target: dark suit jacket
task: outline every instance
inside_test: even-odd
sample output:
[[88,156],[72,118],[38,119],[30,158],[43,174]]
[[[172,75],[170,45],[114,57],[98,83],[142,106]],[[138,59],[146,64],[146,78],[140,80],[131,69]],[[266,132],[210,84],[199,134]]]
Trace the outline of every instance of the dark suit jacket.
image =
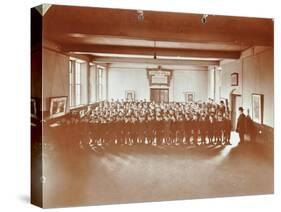
[[240,114],[238,119],[237,124],[236,131],[240,133],[245,133],[246,116],[244,114]]

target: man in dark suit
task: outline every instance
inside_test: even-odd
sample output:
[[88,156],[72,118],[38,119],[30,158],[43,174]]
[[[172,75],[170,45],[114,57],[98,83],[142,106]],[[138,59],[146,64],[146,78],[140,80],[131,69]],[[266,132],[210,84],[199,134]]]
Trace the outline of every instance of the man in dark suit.
[[240,133],[239,134],[240,142],[242,145],[244,142],[245,126],[246,121],[246,117],[244,113],[243,112],[243,108],[241,107],[239,107],[239,111],[240,115],[239,115],[237,123],[236,132]]

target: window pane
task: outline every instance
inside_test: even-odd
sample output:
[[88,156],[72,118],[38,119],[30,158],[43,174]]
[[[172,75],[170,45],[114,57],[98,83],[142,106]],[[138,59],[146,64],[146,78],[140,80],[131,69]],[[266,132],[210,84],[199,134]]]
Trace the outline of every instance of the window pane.
[[103,72],[103,68],[98,68],[98,80],[100,84],[102,82]]
[[81,64],[76,62],[76,66],[75,71],[76,75],[75,78],[76,76],[75,83],[76,84],[80,84],[81,80]]
[[80,100],[81,96],[80,93],[81,95],[80,90],[80,85],[76,85],[75,94],[76,106],[79,105],[80,105]]
[[90,78],[89,82],[90,90],[89,88],[90,103],[96,102],[95,101],[95,97],[96,99],[95,92],[98,89],[94,86],[96,85],[95,80],[96,80],[95,77],[95,68],[92,64],[90,67],[90,74],[89,78]]

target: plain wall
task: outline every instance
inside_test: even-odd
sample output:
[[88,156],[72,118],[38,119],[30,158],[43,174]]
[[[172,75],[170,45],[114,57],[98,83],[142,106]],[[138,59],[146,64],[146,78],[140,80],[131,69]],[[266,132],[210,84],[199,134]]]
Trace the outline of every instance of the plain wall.
[[125,94],[126,90],[135,90],[135,98],[138,99],[149,99],[149,84],[146,72],[146,70],[138,69],[131,69],[121,68],[123,69],[115,68],[109,68],[108,71],[108,99],[125,99]]
[[[125,99],[125,94],[126,90],[135,90],[135,98],[141,100],[145,99],[150,100],[150,88],[146,69],[116,68],[108,68],[108,99]],[[205,101],[207,99],[208,83],[208,71],[200,71],[178,70],[174,70],[172,79],[170,83],[169,96],[169,101],[185,102],[184,92],[195,92],[195,100],[201,100]],[[162,88],[166,88],[163,85]]]
[[[69,65],[69,57],[60,53],[44,48],[43,47],[42,62],[42,80],[43,96],[42,94],[43,100],[42,111],[49,111],[49,101],[50,97],[67,96],[69,95],[68,91],[69,87],[68,83],[69,75],[68,77]],[[67,112],[69,108],[69,104],[67,104]]]
[[208,73],[207,71],[203,71],[175,70],[173,73],[173,101],[180,102],[184,102],[185,98],[184,93],[187,92],[194,92],[194,96],[195,100],[196,101],[200,100],[205,101],[207,100],[208,86]]
[[213,67],[210,67],[208,70],[208,86],[207,90],[208,90],[207,92],[208,98],[214,99],[215,97],[214,88],[215,90],[214,77],[214,71],[215,71]]

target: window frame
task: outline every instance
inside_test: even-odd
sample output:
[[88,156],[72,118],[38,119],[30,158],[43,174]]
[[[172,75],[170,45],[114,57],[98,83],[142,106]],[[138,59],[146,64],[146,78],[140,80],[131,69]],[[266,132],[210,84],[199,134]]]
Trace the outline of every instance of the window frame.
[[[81,104],[81,86],[82,88],[81,79],[81,66],[84,61],[83,62],[75,59],[74,58],[70,58],[69,61],[69,81],[68,79],[69,87],[69,108],[72,109],[77,108],[83,106],[83,104]],[[77,74],[78,71],[76,70],[80,70],[79,71],[79,78]],[[77,91],[79,90],[79,95],[77,95]],[[78,102],[77,99],[80,98],[80,99]],[[79,79],[79,82],[76,80]],[[78,68],[79,66],[79,69]]]

